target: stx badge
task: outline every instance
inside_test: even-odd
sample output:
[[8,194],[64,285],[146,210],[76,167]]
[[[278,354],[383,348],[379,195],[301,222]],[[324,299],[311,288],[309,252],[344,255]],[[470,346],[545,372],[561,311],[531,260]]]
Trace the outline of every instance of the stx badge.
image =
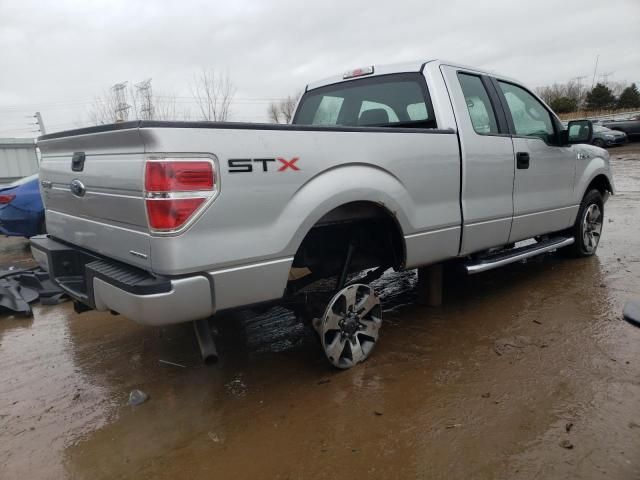
[[[249,173],[254,171],[254,164],[261,164],[261,169],[264,173],[270,171],[269,164],[273,163],[279,173],[288,170],[295,171],[299,171],[300,167],[295,164],[299,161],[299,157],[294,157],[289,160],[281,157],[275,158],[238,159],[229,159],[228,162],[229,173]],[[260,168],[260,167],[256,165],[256,170]],[[275,163],[279,161],[279,165]]]

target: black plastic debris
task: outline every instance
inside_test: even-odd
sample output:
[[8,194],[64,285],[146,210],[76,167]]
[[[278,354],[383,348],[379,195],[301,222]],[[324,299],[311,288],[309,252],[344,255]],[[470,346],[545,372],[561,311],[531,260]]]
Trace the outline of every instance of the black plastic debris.
[[626,320],[630,323],[640,328],[640,301],[628,301],[625,306],[623,311],[623,315]]
[[0,271],[0,313],[16,313],[28,316],[32,315],[31,304],[39,299],[41,304],[46,305],[51,305],[60,303],[66,299],[66,295],[49,277],[48,273],[39,268],[34,268],[30,269],[12,269]]

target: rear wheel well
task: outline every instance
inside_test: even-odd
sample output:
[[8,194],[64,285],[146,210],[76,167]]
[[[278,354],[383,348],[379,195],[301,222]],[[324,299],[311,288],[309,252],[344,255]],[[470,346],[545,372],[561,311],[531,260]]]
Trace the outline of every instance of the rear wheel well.
[[405,260],[405,246],[401,228],[395,217],[382,205],[364,201],[345,204],[325,214],[306,235],[294,258],[293,267],[309,270],[315,279],[327,278],[340,274],[345,260],[346,253],[350,243],[355,247],[349,270],[353,272],[380,266],[403,267]]

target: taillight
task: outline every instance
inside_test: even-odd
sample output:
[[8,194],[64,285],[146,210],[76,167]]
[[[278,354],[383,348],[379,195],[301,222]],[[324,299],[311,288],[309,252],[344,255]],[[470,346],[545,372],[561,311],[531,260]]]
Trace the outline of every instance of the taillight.
[[209,161],[151,161],[146,164],[145,189],[149,191],[161,192],[211,190],[215,183],[215,178],[213,170],[213,164]]
[[15,199],[15,195],[11,194],[0,194],[0,204],[8,204]]
[[174,231],[179,229],[187,223],[206,203],[216,192],[216,180],[214,164],[211,160],[191,159],[162,159],[147,161],[145,169],[145,200],[148,220],[150,228],[157,231]]

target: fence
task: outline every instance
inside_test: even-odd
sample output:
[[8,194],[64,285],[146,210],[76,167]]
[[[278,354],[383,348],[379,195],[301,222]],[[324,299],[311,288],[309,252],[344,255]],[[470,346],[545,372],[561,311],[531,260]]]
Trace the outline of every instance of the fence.
[[558,114],[561,120],[590,119],[615,120],[622,120],[629,119],[640,114],[640,110],[636,109],[610,109],[606,110],[593,110],[589,111],[587,110],[562,114]]

